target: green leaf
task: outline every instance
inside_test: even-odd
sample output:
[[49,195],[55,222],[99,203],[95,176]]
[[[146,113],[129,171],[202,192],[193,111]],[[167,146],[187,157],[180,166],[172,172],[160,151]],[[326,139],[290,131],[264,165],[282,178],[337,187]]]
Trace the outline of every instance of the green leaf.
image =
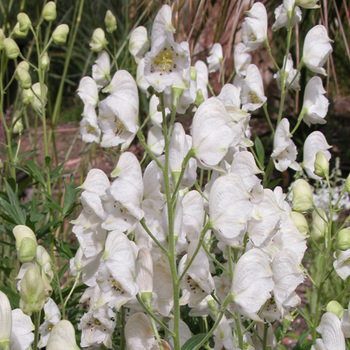
[[202,333],[194,336],[187,341],[186,342],[181,348],[181,350],[191,350],[195,348],[206,336],[206,333]]
[[16,187],[16,184],[13,179],[7,180],[5,178],[5,184],[6,194],[9,200],[9,202],[3,201],[1,201],[1,203],[9,215],[13,219],[16,224],[20,224],[25,225],[26,220],[26,216],[25,212],[23,212],[21,208],[18,200],[17,195],[12,188],[13,187],[9,184],[12,182]]
[[29,171],[29,172],[27,171],[28,174],[33,177],[36,181],[40,182],[44,187],[46,184],[45,178],[44,178],[42,170],[40,169],[36,163],[30,160],[25,160],[24,162],[27,167],[28,167]]
[[76,196],[79,191],[79,189],[77,189],[74,187],[73,178],[72,176],[71,179],[70,183],[66,183],[65,181],[65,194],[64,199],[63,208],[62,212],[65,217],[69,212],[70,208],[73,206]]
[[267,188],[272,189],[273,189],[280,183],[281,179],[276,179],[274,180],[267,185]]
[[304,344],[303,344],[307,337],[310,332],[310,328],[309,330],[307,330],[301,334],[296,345],[293,349],[296,350],[305,350],[310,349],[312,345],[312,341],[308,341]]
[[65,259],[69,260],[74,257],[74,255],[71,250],[68,243],[63,241],[61,238],[59,241],[59,245],[56,245],[57,250],[60,256],[65,258]]
[[265,156],[265,152],[264,147],[259,137],[257,136],[256,136],[254,141],[256,152],[257,152],[257,156],[262,167],[263,165],[264,167]]

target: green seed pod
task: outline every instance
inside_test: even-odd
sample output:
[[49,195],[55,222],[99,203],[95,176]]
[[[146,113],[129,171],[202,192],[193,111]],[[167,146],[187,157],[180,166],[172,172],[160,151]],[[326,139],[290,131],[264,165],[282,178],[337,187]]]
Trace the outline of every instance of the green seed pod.
[[43,10],[43,17],[47,22],[51,22],[55,20],[57,15],[56,9],[56,5],[55,2],[51,1],[45,5],[45,6]]

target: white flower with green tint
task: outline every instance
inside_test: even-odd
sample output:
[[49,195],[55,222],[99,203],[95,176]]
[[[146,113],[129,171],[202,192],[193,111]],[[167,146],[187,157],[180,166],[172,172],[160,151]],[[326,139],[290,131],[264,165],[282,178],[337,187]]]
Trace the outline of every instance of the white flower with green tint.
[[[300,22],[302,18],[302,13],[299,7],[295,5],[295,0],[284,0],[283,3],[276,8],[274,13],[275,15],[275,22],[272,27],[272,30],[275,31],[279,29],[284,27],[288,29],[289,27],[290,21],[291,19],[291,23],[292,27],[294,27],[296,23]],[[294,7],[294,11],[293,13],[293,9]]]
[[48,350],[63,350],[61,349],[70,350],[80,350],[76,343],[75,332],[74,328],[70,322],[66,320],[61,320],[54,326],[49,337],[48,342],[46,348]]
[[10,342],[12,326],[12,320],[11,307],[7,295],[0,291],[0,326],[1,324],[0,331],[0,349],[3,350],[9,350],[10,348],[9,346]]
[[220,69],[222,61],[223,61],[223,51],[222,47],[220,43],[215,43],[209,53],[208,58],[207,56],[208,69],[209,73],[212,73],[217,71]]

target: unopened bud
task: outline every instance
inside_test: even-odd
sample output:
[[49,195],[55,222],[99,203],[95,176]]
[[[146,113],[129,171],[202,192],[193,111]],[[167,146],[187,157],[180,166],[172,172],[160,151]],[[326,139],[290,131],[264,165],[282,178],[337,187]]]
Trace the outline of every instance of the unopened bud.
[[107,10],[105,18],[105,24],[107,32],[110,33],[114,32],[117,28],[117,22],[115,17],[111,11],[109,10]]
[[108,43],[105,37],[105,34],[102,28],[96,28],[93,33],[92,38],[90,44],[91,51],[98,52],[102,51],[103,48],[107,46]]
[[12,230],[16,240],[16,247],[18,254],[19,260],[23,263],[31,261],[34,257],[36,253],[37,241],[34,232],[28,227],[24,225],[18,225]]
[[147,35],[147,30],[144,26],[139,26],[134,29],[130,34],[129,45],[129,50],[131,54],[135,57],[136,62],[138,62],[141,57],[148,51],[149,47],[149,41]]
[[339,249],[343,251],[348,250],[350,247],[350,227],[346,228],[345,228],[339,231],[337,238],[337,243],[338,249]]
[[45,5],[45,6],[43,10],[43,17],[46,21],[50,22],[55,20],[57,15],[56,9],[56,5],[55,2],[51,1]]
[[296,0],[295,3],[295,5],[308,9],[313,9],[321,7],[317,4],[318,2],[318,0]]
[[349,194],[350,192],[350,174],[349,174],[345,182],[345,189]]
[[24,129],[23,124],[22,118],[20,118],[13,127],[13,133],[16,134],[21,134],[23,130]]
[[67,38],[69,31],[69,26],[66,24],[61,24],[55,29],[52,35],[52,38],[55,43],[59,45],[62,45],[66,43]]
[[22,93],[22,96],[24,105],[33,104],[34,100],[34,95],[32,91],[30,90],[32,89],[24,89]]
[[326,177],[328,175],[329,171],[329,162],[323,152],[317,152],[314,167],[315,165],[315,168],[314,173],[318,176],[322,177]]
[[19,22],[17,22],[13,30],[13,35],[18,38],[25,38],[27,36],[28,32],[28,30],[24,31],[23,32],[20,28]]
[[13,59],[17,58],[20,52],[20,50],[17,44],[14,40],[10,38],[6,38],[5,40],[4,38],[4,46],[6,55],[9,59]]
[[75,332],[74,328],[70,322],[66,320],[61,320],[53,327],[50,333],[47,344],[46,349],[49,350],[59,350],[63,349],[68,350],[80,350],[76,343]]
[[344,311],[344,310],[340,303],[334,300],[332,300],[327,304],[326,309],[327,312],[331,312],[337,316],[340,320],[342,318]]
[[32,87],[32,82],[31,77],[28,71],[29,70],[25,68],[24,69],[25,65],[18,65],[16,69],[15,76],[21,87],[21,88],[26,89],[30,89],[31,85]]
[[38,263],[42,270],[42,275],[45,274],[50,282],[52,281],[53,277],[52,265],[52,261],[50,256],[44,247],[40,245],[38,245],[36,249],[36,262]]
[[312,206],[313,202],[313,197],[310,185],[309,186],[308,182],[302,179],[299,179],[294,182],[293,187],[293,209],[296,211],[302,212],[303,211],[307,211]]
[[41,58],[41,63],[42,67],[44,70],[48,70],[50,65],[50,60],[48,55],[46,51],[43,56]]
[[21,283],[20,295],[21,295],[20,303],[20,307],[24,313],[30,316],[33,312],[37,312],[41,310],[44,306],[45,302],[45,298],[44,285],[38,266],[33,264],[34,265],[29,266],[25,273]]
[[19,24],[20,31],[24,32],[28,31],[31,25],[31,21],[27,14],[22,12],[17,15],[17,20]]
[[308,225],[307,221],[304,216],[304,215],[299,212],[293,211],[291,213],[291,217],[294,223],[298,230],[302,235],[306,236],[308,232]]
[[8,297],[4,293],[0,291],[0,326],[1,324],[0,331],[0,349],[7,350],[11,349],[10,348],[10,343],[12,327],[12,317],[11,308]]
[[315,241],[321,241],[325,235],[327,231],[328,225],[328,219],[325,213],[321,208],[317,208],[317,212],[315,209],[312,214],[311,234]]
[[3,51],[5,47],[4,46],[4,42],[5,38],[6,38],[2,29],[0,27],[0,52],[2,49]]

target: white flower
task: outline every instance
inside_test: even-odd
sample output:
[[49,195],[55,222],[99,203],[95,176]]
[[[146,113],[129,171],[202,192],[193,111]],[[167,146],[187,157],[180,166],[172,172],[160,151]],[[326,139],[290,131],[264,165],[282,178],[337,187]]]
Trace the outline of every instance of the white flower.
[[245,111],[253,111],[259,108],[264,104],[267,99],[264,93],[263,83],[261,75],[257,66],[253,64],[250,64],[247,69],[246,77],[245,77],[243,86],[241,91],[241,95],[242,109]]
[[[288,58],[286,63],[285,74],[285,85],[286,87],[290,85],[291,84],[290,88],[294,89],[295,91],[300,90],[299,82],[300,78],[300,74],[299,72],[296,78],[295,76],[298,70],[293,68],[293,60],[291,55],[289,52]],[[279,89],[281,89],[281,77],[280,72],[278,72],[272,76],[276,79]]]
[[8,298],[4,293],[0,291],[0,325],[1,323],[0,332],[0,348],[4,347],[9,345],[10,339],[11,338],[12,320],[11,307]]
[[304,8],[309,9],[316,9],[320,7],[317,3],[318,3],[318,0],[296,0],[296,5],[298,5]]
[[319,131],[315,131],[309,135],[306,139],[304,143],[304,156],[302,165],[306,171],[308,176],[313,179],[320,180],[321,178],[313,173],[315,169],[314,165],[316,158],[316,153],[320,151],[324,153],[328,161],[331,157],[330,151],[326,151],[332,147],[328,144],[324,135]]
[[247,68],[251,63],[252,58],[250,53],[246,52],[247,48],[244,43],[240,43],[236,45],[234,52],[234,60],[235,72],[240,76],[245,76],[247,71]]
[[80,131],[82,138],[84,142],[89,143],[94,142],[99,143],[100,141],[101,130],[98,124],[98,121],[96,113],[95,107],[91,105],[85,105],[84,111],[83,114],[83,118],[80,122]]
[[50,334],[47,345],[46,350],[61,350],[63,349],[68,350],[80,350],[76,343],[75,332],[74,328],[70,322],[66,320],[61,320],[54,326]]
[[282,4],[275,9],[275,16],[276,20],[272,27],[272,30],[275,31],[283,27],[287,28],[288,29],[289,28],[289,24],[290,18],[293,14],[293,16],[291,20],[292,27],[297,23],[301,21],[302,17],[302,13],[299,7],[297,5],[295,8],[293,13],[292,13],[294,5],[295,5],[295,0],[284,0]]
[[299,165],[296,161],[297,153],[297,149],[295,145],[292,140],[291,141],[292,136],[289,131],[289,122],[287,118],[283,118],[279,124],[276,130],[274,138],[274,146],[273,153],[270,155],[273,159],[276,169],[282,172],[286,170],[289,167],[297,171],[301,169]]
[[230,119],[223,103],[218,98],[210,98],[202,103],[197,110],[194,116],[192,126],[192,148],[195,152],[195,156],[202,166],[209,167],[216,166],[222,159],[225,155],[233,139],[233,135],[230,124]]
[[267,36],[267,14],[265,6],[261,2],[257,2],[252,6],[251,10],[246,12],[247,16],[244,23],[242,25],[242,39],[247,48],[247,51],[252,51],[256,49],[266,40]]
[[317,332],[321,334],[322,339],[316,339],[316,344],[311,347],[311,350],[346,350],[344,335],[341,328],[341,323],[339,319],[336,315],[331,312],[326,312],[322,317],[320,324],[317,328]]
[[317,76],[313,76],[308,82],[305,89],[303,106],[302,109],[302,113],[305,113],[303,120],[309,127],[312,124],[325,124],[326,122],[324,119],[328,111],[328,107],[329,103],[327,97],[323,96],[326,92],[323,87],[321,78]]
[[143,57],[139,62],[137,67],[136,76],[136,81],[137,85],[143,93],[145,93],[148,98],[149,96],[149,92],[146,90],[148,89],[150,85],[147,81],[144,75],[145,71],[145,60]]
[[199,60],[195,63],[194,69],[195,67],[196,73],[197,92],[197,96],[200,89],[204,100],[208,100],[208,90],[207,86],[208,82],[208,67],[203,61]]
[[350,249],[349,249],[345,251],[339,251],[338,255],[337,253],[336,255],[336,259],[333,263],[334,268],[337,274],[345,281],[350,274]]
[[220,43],[215,43],[210,51],[208,56],[207,59],[209,73],[211,73],[215,72],[219,70],[223,59],[223,52],[222,47]]
[[77,92],[84,104],[84,108],[87,106],[92,105],[90,106],[96,107],[97,103],[99,102],[98,93],[98,89],[95,81],[93,78],[86,76],[81,79],[79,85]]
[[136,28],[130,33],[129,46],[129,50],[130,52],[134,57],[137,64],[144,54],[148,51],[149,47],[149,41],[147,35],[147,30],[144,26],[140,26]]
[[99,54],[97,59],[92,67],[92,76],[96,83],[98,88],[101,88],[107,85],[109,81],[111,67],[110,66],[110,59],[109,54],[105,51],[101,51]]
[[259,322],[260,318],[257,313],[264,304],[271,296],[270,292],[274,289],[274,283],[272,277],[272,272],[269,259],[265,253],[258,249],[253,248],[241,256],[236,265],[234,271],[231,292],[233,296],[233,301],[241,314]]
[[330,42],[332,42],[328,36],[326,28],[322,25],[315,25],[307,34],[304,41],[302,61],[305,63],[306,67],[312,71],[312,72],[327,75],[325,70],[326,69],[322,68],[329,56],[332,51],[332,47]]
[[147,144],[150,149],[153,153],[154,155],[159,156],[163,153],[165,142],[162,130],[163,129],[156,125],[154,125],[149,129],[147,139]]
[[13,309],[12,312],[12,328],[10,350],[26,350],[30,347],[34,340],[34,334],[33,332],[35,328],[29,316],[24,314],[21,309]]

